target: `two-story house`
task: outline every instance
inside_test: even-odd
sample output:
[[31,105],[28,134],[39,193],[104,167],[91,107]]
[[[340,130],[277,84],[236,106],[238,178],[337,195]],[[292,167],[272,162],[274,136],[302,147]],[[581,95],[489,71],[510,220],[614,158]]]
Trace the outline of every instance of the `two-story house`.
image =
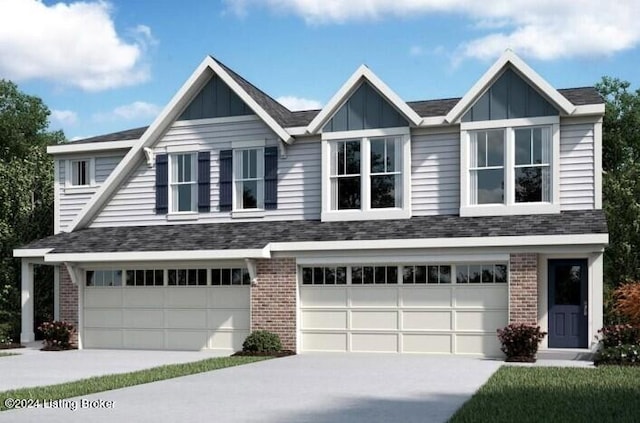
[[322,110],[290,111],[216,59],[207,57],[150,126],[48,147],[55,160],[55,234],[13,251],[22,261],[22,342],[33,340],[33,264],[55,265],[56,316],[77,325],[79,348],[184,349],[238,350],[250,330],[265,329],[278,333],[286,348],[302,351],[437,353],[499,355],[496,329],[514,321],[537,325],[549,333],[540,348],[585,352],[594,348],[596,332],[602,325],[603,250],[609,239],[602,209],[601,166],[603,100],[593,88],[555,89],[512,52],[506,51],[462,98],[406,102],[365,66],[359,67]]

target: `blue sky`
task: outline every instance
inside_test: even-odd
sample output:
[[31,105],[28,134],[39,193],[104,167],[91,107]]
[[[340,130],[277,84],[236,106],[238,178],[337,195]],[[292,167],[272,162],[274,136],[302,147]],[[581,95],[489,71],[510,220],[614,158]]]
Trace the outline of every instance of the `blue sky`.
[[14,80],[24,92],[41,97],[52,111],[51,128],[62,129],[70,140],[149,124],[208,53],[212,55],[291,108],[317,107],[327,102],[357,67],[364,62],[406,101],[462,96],[505,48],[511,48],[556,88],[592,85],[605,74],[630,81],[635,89],[640,85],[640,28],[635,18],[640,15],[640,1],[620,0],[603,9],[601,0],[584,0],[560,3],[555,0],[496,0],[492,1],[462,0],[240,0],[74,1],[0,0],[0,78]]

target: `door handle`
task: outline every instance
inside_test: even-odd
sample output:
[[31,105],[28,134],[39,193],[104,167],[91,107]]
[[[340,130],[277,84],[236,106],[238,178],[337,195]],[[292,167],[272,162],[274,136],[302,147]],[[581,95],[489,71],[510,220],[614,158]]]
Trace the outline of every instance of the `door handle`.
[[587,301],[584,301],[583,312],[583,313],[585,317],[588,316],[588,305]]

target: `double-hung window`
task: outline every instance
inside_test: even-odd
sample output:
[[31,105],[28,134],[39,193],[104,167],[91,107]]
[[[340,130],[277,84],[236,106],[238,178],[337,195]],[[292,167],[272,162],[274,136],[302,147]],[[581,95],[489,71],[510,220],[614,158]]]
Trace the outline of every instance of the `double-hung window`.
[[170,188],[171,208],[171,212],[197,212],[197,179],[196,154],[192,153],[185,154],[177,154],[171,155]]
[[235,210],[264,209],[264,148],[256,148],[250,149],[235,150],[234,178],[235,192]]
[[515,129],[515,203],[540,202],[551,202],[551,132],[549,127],[534,127],[534,128]]
[[504,130],[494,130],[490,131],[480,131],[473,133],[471,140],[471,163],[470,167],[471,183],[471,204],[487,204],[504,203],[504,182],[505,178],[504,147]]
[[[386,219],[410,217],[409,179],[410,159],[409,131],[399,131],[370,130],[336,133],[323,134],[323,172],[323,206],[322,219],[326,221],[337,220]],[[349,137],[349,135],[362,135],[358,137]]]
[[92,159],[72,159],[74,160],[69,160],[66,169],[67,174],[66,187],[76,188],[77,187],[90,187],[95,185],[94,160]]

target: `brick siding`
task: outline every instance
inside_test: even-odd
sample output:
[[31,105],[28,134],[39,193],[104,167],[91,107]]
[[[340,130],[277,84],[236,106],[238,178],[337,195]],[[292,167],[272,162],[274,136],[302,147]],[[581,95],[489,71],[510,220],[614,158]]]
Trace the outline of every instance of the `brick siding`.
[[296,350],[296,260],[292,258],[276,258],[269,260],[257,260],[257,281],[251,288],[251,330],[267,330],[279,334],[284,349]]
[[538,277],[537,254],[533,253],[519,253],[510,255],[510,270],[509,274],[510,292],[509,305],[510,314],[509,319],[510,323],[523,323],[537,325],[538,321],[537,309],[538,305],[538,296],[537,289]]
[[[60,320],[73,324],[77,331],[78,328],[78,287],[74,285],[68,272],[65,266],[60,266]],[[77,346],[77,332],[73,334],[72,343]]]

